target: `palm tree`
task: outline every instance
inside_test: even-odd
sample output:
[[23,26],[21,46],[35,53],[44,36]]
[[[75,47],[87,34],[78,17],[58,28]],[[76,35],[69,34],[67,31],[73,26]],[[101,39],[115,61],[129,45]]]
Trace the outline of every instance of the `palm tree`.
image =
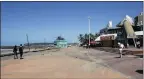
[[89,39],[89,35],[87,34],[84,35],[85,40],[88,40]]
[[85,34],[84,37],[84,44],[88,44],[89,39],[89,35],[87,34]]
[[96,38],[101,35],[99,33],[95,33],[95,38]]
[[92,41],[96,39],[94,38],[96,38],[94,34],[90,33],[89,36],[90,34],[90,40],[92,40]]
[[79,34],[78,38],[81,43],[83,43],[84,39],[83,34]]
[[88,44],[89,42],[89,36],[90,34],[90,41],[94,41],[99,35],[99,33],[93,34],[92,33],[88,34],[86,33],[87,34],[82,35],[84,34],[79,34],[78,38],[82,45],[83,44]]

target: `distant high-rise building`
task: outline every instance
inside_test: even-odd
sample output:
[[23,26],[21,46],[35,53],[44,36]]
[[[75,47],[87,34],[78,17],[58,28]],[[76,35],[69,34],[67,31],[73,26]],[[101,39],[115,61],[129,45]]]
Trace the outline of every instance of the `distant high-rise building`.
[[140,15],[136,16],[134,20],[135,20],[135,26],[139,26],[143,25],[143,13],[141,11]]

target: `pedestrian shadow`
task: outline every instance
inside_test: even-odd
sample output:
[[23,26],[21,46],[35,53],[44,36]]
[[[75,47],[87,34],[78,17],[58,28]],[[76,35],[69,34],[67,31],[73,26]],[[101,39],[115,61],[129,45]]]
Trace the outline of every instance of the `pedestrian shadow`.
[[143,70],[136,70],[137,73],[143,74]]
[[119,57],[113,57],[116,58],[121,58]]
[[39,52],[35,50],[36,51],[31,51],[34,52]]
[[51,49],[43,49],[41,50],[35,50],[31,52],[39,52],[49,50]]
[[20,58],[20,60],[23,60],[25,58]]
[[123,49],[123,54],[126,55],[133,55],[132,51],[124,50]]

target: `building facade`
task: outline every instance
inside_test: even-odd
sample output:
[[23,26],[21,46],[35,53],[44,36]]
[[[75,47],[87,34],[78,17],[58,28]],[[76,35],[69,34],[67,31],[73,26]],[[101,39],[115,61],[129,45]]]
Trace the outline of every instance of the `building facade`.
[[[124,44],[126,47],[128,44],[131,45],[136,46],[136,42],[139,41],[140,41],[141,46],[143,46],[143,14],[141,13],[140,15],[136,16],[134,22],[133,20],[130,16],[126,15],[126,16],[121,22],[116,25],[116,27],[112,27],[112,26],[112,22],[109,22],[111,23],[107,25],[111,25],[111,26],[107,26],[106,28],[100,30],[100,36],[94,41],[101,41],[102,46],[110,46],[114,47],[117,46],[117,43],[120,42]],[[113,37],[113,39],[109,39],[111,38]]]
[[68,44],[66,40],[56,40],[55,43],[57,48],[67,48]]
[[143,25],[143,13],[139,13],[141,14],[139,15],[134,18],[135,24],[135,26],[139,26]]

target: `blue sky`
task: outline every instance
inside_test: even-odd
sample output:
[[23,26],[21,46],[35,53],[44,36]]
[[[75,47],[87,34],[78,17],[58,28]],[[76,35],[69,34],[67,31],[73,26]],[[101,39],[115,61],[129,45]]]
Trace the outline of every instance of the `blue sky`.
[[61,35],[69,42],[71,42],[78,41],[77,37],[80,33],[85,34],[83,33],[88,33],[88,16],[91,16],[91,31],[92,33],[99,32],[99,30],[105,27],[109,20],[113,20],[113,27],[120,21],[124,18],[126,14],[132,17],[138,16],[141,11],[142,13],[142,2],[2,2],[1,5],[1,44],[4,45],[13,45],[17,44],[18,46],[21,42],[22,44],[26,43],[26,34],[30,35],[29,36],[29,41],[32,42],[43,42],[45,37],[46,38],[46,42],[53,42],[56,38],[57,36]]

